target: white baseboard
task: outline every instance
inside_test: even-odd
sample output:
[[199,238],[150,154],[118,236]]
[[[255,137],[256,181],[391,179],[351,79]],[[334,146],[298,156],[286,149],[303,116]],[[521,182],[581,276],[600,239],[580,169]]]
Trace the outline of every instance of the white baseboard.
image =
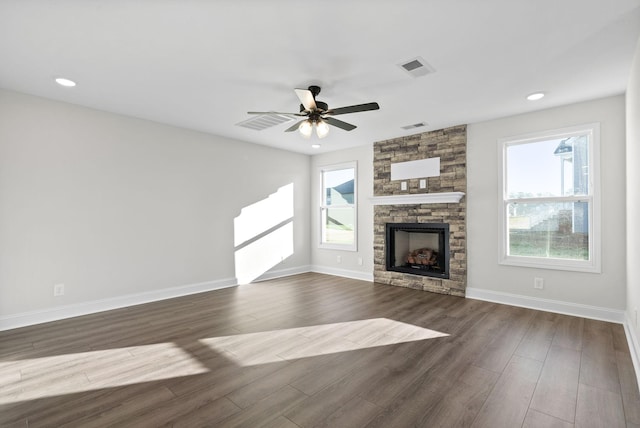
[[314,265],[310,267],[312,272],[313,272],[338,276],[354,279],[362,280],[366,281],[373,282],[373,273],[334,268],[325,266]]
[[625,324],[625,311],[560,301],[532,297],[500,292],[469,287],[466,287],[466,297],[468,298],[498,303],[550,312],[576,316],[593,319],[607,321],[621,324]]
[[[33,325],[115,309],[147,303],[225,288],[237,285],[237,278],[222,279],[162,289],[75,304],[4,316],[0,316],[0,331]],[[294,275],[311,271],[311,265],[303,266],[267,272],[254,281],[261,281]]]
[[0,317],[0,331],[75,317],[110,310],[193,294],[234,286],[238,283],[235,278],[219,280],[210,281],[182,286],[168,288],[98,300],[33,311]]
[[[0,331],[7,330],[110,310],[225,288],[237,285],[237,278],[229,278],[127,295],[111,298],[0,317]],[[628,313],[624,311],[532,297],[467,287],[465,297],[474,299],[551,312],[619,323],[624,327],[636,376],[640,387],[640,346],[636,329]],[[255,281],[262,281],[309,272],[314,272],[373,282],[373,274],[363,272],[316,265],[298,267],[267,272]]]
[[305,265],[303,266],[272,271],[267,272],[256,279],[252,282],[257,282],[284,277],[305,273],[311,272],[311,265]]
[[635,327],[635,323],[631,318],[628,312],[626,312],[626,317],[624,325],[625,333],[630,351],[635,373],[639,388],[640,388],[640,344],[638,341],[638,332]]
[[640,388],[640,344],[638,341],[637,331],[627,312],[625,311],[579,304],[537,298],[468,287],[466,290],[466,297],[468,298],[545,311],[570,315],[622,324],[624,328],[639,388]]

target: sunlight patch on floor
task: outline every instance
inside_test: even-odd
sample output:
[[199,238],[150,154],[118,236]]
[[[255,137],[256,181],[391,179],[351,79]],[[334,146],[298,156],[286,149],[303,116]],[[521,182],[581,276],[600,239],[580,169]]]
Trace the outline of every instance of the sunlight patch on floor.
[[204,373],[210,371],[188,353],[172,342],[75,353],[5,362],[0,362],[0,405],[42,398],[82,392]]
[[[116,387],[200,374],[211,371],[189,353],[173,342],[65,354],[0,362],[0,405],[8,404]],[[200,339],[199,343],[205,345],[225,360],[243,366],[249,366],[351,351],[448,336],[448,334],[385,318],[371,319]]]
[[351,351],[449,336],[448,334],[409,324],[385,318],[376,318],[355,321],[252,333],[201,339],[200,342],[231,359],[241,366],[248,366],[301,358],[305,358],[334,353]]

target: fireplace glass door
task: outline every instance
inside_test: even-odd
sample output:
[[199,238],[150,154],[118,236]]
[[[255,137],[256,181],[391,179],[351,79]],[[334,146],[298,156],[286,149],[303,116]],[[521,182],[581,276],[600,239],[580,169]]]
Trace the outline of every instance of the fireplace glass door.
[[386,228],[385,248],[386,252],[386,266],[388,271],[392,271],[449,279],[449,225],[445,223],[387,223]]

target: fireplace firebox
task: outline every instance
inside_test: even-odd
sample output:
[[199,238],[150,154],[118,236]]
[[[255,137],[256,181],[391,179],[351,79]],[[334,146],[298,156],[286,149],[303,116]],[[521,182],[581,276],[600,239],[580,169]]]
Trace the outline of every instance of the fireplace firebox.
[[445,279],[449,279],[449,261],[450,257],[449,244],[449,224],[445,223],[387,223],[385,244],[386,264],[386,270]]

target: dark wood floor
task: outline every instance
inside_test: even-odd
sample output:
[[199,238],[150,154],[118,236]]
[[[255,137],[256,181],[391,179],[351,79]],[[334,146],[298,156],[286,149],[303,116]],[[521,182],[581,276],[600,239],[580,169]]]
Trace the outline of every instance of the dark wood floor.
[[621,325],[315,274],[303,275],[211,292],[0,333],[0,427],[185,426],[242,427],[448,427],[469,426],[500,427],[599,427],[640,426],[640,397],[624,332]]

